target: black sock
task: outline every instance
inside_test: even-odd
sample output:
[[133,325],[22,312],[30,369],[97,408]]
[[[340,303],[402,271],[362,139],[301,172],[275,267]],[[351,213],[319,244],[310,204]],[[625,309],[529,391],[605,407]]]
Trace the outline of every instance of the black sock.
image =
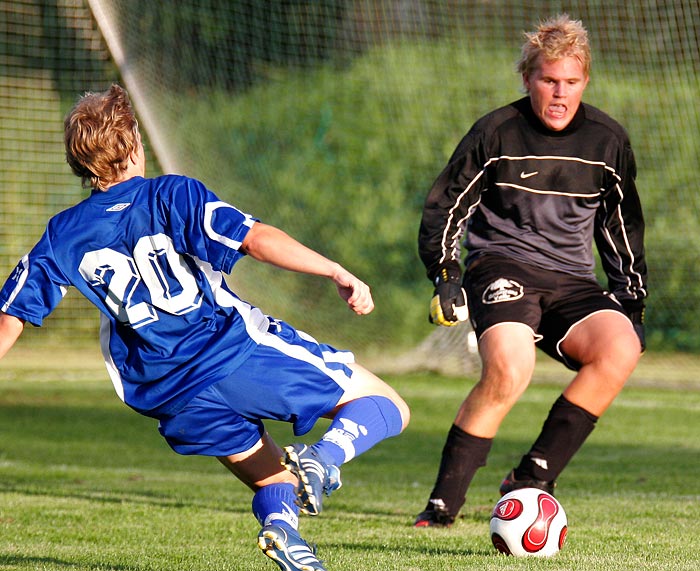
[[522,459],[519,465],[515,470],[515,478],[519,480],[526,479],[533,479],[554,482],[593,430],[598,417],[575,405],[561,395],[553,405],[538,437],[531,449]]
[[[443,450],[437,479],[430,497],[432,500],[439,499],[443,501],[450,515],[456,516],[465,502],[467,489],[478,468],[485,465],[486,461],[493,439],[472,436],[453,424],[448,434]],[[431,509],[432,505],[429,501],[425,509]]]

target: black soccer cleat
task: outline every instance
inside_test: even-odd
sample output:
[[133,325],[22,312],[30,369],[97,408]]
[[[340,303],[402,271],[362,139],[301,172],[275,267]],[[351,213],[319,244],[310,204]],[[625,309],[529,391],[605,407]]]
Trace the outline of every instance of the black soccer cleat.
[[444,503],[441,499],[430,499],[428,507],[416,517],[413,526],[417,528],[430,527],[449,527],[454,523],[455,517],[449,513]]
[[515,478],[514,469],[512,469],[502,482],[499,489],[501,496],[518,489],[527,488],[536,488],[544,491],[554,496],[554,491],[556,487],[556,482],[530,479],[519,480]]

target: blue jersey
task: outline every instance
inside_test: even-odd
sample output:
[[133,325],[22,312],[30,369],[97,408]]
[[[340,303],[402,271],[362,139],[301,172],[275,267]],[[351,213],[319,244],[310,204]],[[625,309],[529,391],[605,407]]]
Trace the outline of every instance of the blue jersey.
[[169,175],[151,179],[136,177],[110,188],[107,192],[93,192],[89,198],[51,218],[40,241],[19,263],[0,292],[0,310],[38,326],[63,298],[69,286],[74,286],[102,312],[100,335],[103,355],[115,389],[122,400],[141,413],[157,417],[178,412],[195,394],[235,371],[256,347],[256,339],[268,331],[271,321],[260,310],[241,300],[227,286],[223,278],[243,255],[240,244],[256,220],[221,200],[197,180]]

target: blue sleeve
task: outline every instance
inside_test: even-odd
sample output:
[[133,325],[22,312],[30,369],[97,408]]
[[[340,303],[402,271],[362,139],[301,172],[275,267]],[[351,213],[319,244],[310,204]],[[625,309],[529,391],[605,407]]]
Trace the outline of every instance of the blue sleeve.
[[56,263],[47,230],[31,251],[20,260],[0,291],[0,310],[8,314],[29,322],[36,326],[41,326],[45,317],[49,315],[63,298],[67,292],[68,282]]
[[194,179],[186,179],[187,185],[176,185],[168,207],[173,228],[173,236],[183,239],[182,251],[191,254],[212,265],[213,269],[229,274],[236,262],[245,255],[239,248],[252,225],[258,220],[221,200],[200,182]]

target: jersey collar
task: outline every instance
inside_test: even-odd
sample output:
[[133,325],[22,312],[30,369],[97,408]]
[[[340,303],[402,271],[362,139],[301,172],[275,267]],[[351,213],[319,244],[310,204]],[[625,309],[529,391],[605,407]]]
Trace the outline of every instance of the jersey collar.
[[552,137],[561,137],[566,136],[578,130],[585,120],[585,110],[583,102],[581,102],[574,116],[569,124],[563,129],[559,131],[554,131],[547,128],[534,113],[529,96],[526,96],[515,103],[516,107],[534,129],[543,134]]
[[101,202],[112,202],[119,197],[129,193],[136,186],[141,184],[145,179],[139,175],[110,187],[106,192],[98,189],[92,189],[90,197],[90,200]]

